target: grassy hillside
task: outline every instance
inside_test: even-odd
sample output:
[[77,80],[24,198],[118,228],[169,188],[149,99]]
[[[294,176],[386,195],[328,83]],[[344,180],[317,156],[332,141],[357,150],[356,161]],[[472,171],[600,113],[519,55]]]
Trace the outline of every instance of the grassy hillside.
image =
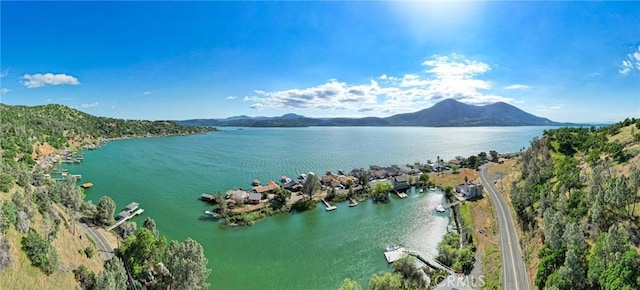
[[542,137],[534,139],[517,164],[505,180],[511,180],[507,190],[518,222],[525,260],[532,283],[539,289],[640,289],[640,255],[637,250],[640,243],[640,156],[640,121],[629,119],[615,125],[599,128],[565,128],[546,131]]
[[[168,121],[139,121],[97,117],[60,105],[51,105],[30,107],[20,106],[8,106],[0,104],[0,152],[2,156],[0,164],[0,289],[73,289],[80,286],[86,289],[122,289],[126,283],[125,267],[134,264],[141,273],[153,268],[160,259],[144,260],[127,253],[119,253],[118,259],[113,259],[105,265],[96,247],[77,225],[79,216],[95,221],[102,216],[108,217],[107,222],[113,219],[115,204],[110,210],[90,202],[83,202],[84,193],[76,185],[75,180],[54,181],[45,177],[50,168],[36,164],[45,157],[62,149],[74,150],[86,145],[95,145],[109,138],[156,136],[197,133],[215,130],[215,128],[187,127]],[[133,244],[129,241],[130,252],[135,253],[139,248],[152,249],[155,256],[162,257],[165,250],[177,252],[182,255],[186,246],[199,259],[200,271],[190,272],[200,276],[194,278],[184,275],[199,287],[206,281],[206,263],[200,245],[192,241],[170,244],[175,247],[168,247],[165,238],[157,237],[164,242],[165,247],[151,246],[145,243]],[[184,271],[178,262],[163,261],[173,273]],[[139,230],[129,234],[130,240],[150,230]],[[154,285],[165,285],[169,280],[153,281]],[[152,220],[144,226],[155,229],[155,224]],[[145,242],[155,242],[154,238]]]
[[34,153],[33,145],[37,143],[47,143],[55,148],[60,149],[70,146],[97,142],[101,139],[126,137],[175,135],[180,134],[190,134],[214,130],[214,128],[196,127],[190,127],[179,125],[171,121],[157,121],[127,120],[94,116],[65,106],[52,104],[48,105],[31,107],[23,106],[8,106],[0,103],[0,133],[3,137],[0,142],[4,158],[11,158],[24,155],[27,161],[31,161],[29,155]]

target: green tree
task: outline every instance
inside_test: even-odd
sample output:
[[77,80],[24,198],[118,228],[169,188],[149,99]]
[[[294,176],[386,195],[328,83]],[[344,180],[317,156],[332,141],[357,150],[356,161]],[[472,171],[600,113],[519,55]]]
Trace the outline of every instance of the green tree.
[[95,289],[98,290],[127,290],[127,274],[123,262],[117,257],[113,257],[113,258],[105,262],[105,267],[103,271],[96,277],[96,282]]
[[179,243],[173,240],[167,249],[165,257],[165,264],[170,273],[173,278],[171,282],[171,289],[206,289],[210,286],[205,282],[210,272],[207,266],[208,261],[204,254],[202,246],[197,242],[189,238],[185,242]]
[[114,215],[116,206],[114,201],[108,196],[101,197],[97,206],[96,222],[101,225],[109,225],[113,223],[114,219]]
[[381,272],[378,274],[374,274],[371,278],[369,284],[369,289],[374,290],[397,290],[401,289],[402,285],[402,277],[401,275],[388,272]]
[[444,187],[444,193],[446,200],[451,201],[453,200],[454,196],[454,192],[453,187],[449,186],[445,186],[447,187]]
[[291,196],[291,192],[290,191],[283,188],[277,188],[275,191],[275,195],[274,199],[276,200],[282,205],[286,204],[287,198],[288,200]]
[[152,269],[155,264],[161,261],[168,243],[164,238],[157,238],[147,228],[139,228],[136,234],[130,236],[126,239],[124,241],[118,251],[122,254],[134,277],[142,279],[146,279],[146,270]]
[[498,162],[499,160],[498,152],[494,150],[490,150],[489,154],[491,158],[490,159],[491,162]]
[[424,173],[420,173],[419,177],[418,178],[420,186],[424,188],[429,182],[429,175]]
[[469,247],[464,247],[458,251],[455,259],[451,267],[455,271],[468,273],[472,269],[475,262],[475,258],[474,253]]
[[410,256],[405,257],[396,261],[392,264],[393,272],[398,274],[402,276],[404,289],[424,289],[426,286],[426,282],[423,276],[423,271],[416,267],[414,258]]
[[143,227],[149,230],[154,236],[158,237],[159,234],[156,228],[156,224],[154,220],[150,217],[148,217],[144,220],[143,225]]
[[26,236],[22,238],[22,247],[33,266],[39,268],[47,275],[52,275],[58,264],[58,258],[56,250],[35,231],[31,230]]
[[388,181],[382,181],[384,182],[379,182],[375,184],[374,188],[372,189],[372,193],[373,197],[376,201],[380,201],[384,202],[389,200],[389,194],[393,189],[393,185]]
[[615,262],[603,272],[600,278],[600,284],[603,290],[612,290],[625,289],[629,290],[634,289],[640,289],[640,255],[633,249],[629,249],[624,254],[621,259]]
[[309,174],[307,177],[303,186],[303,193],[308,196],[310,200],[316,192],[321,188],[321,184],[318,178],[315,174]]
[[5,192],[9,192],[10,190],[13,186],[15,181],[12,175],[9,174],[5,172],[0,172],[0,191]]
[[346,278],[343,282],[342,286],[341,286],[340,290],[362,290],[362,288],[360,284],[358,282],[348,278]]

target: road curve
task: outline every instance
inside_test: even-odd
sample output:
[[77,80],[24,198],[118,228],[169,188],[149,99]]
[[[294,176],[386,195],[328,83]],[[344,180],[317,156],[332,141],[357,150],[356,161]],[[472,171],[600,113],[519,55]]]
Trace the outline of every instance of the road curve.
[[93,239],[93,240],[101,253],[104,261],[110,260],[114,255],[114,250],[104,236],[99,232],[83,223],[79,221],[78,223],[84,232]]
[[493,201],[496,210],[499,229],[499,238],[501,246],[502,265],[503,273],[503,289],[512,290],[530,290],[526,269],[524,264],[514,223],[507,204],[493,182],[487,178],[486,173],[488,165],[483,165],[480,169],[480,178],[481,182]]

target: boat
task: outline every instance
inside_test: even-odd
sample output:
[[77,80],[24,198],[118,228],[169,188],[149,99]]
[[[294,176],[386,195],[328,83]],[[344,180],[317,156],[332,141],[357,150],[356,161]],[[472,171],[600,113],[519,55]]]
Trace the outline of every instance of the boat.
[[434,187],[429,188],[430,191],[434,191],[437,189]]
[[445,208],[440,204],[436,206],[435,209],[438,212],[445,212]]
[[401,248],[400,246],[396,245],[390,245],[385,248],[386,252],[396,251],[397,250]]

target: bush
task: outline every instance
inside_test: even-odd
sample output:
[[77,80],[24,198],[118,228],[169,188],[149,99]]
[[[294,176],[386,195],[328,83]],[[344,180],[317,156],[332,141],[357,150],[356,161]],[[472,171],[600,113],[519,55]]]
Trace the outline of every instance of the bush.
[[58,258],[57,253],[54,248],[47,243],[37,232],[31,230],[22,240],[22,247],[34,267],[40,268],[47,276],[53,273],[58,263]]
[[8,201],[6,201],[2,203],[2,210],[7,219],[9,225],[10,224],[15,224],[17,220],[17,212],[13,203],[14,202]]
[[12,261],[11,255],[10,252],[10,246],[7,240],[0,233],[0,272],[7,268],[11,265]]
[[96,251],[93,245],[91,245],[87,247],[83,250],[83,252],[88,259],[92,258],[96,252]]
[[95,288],[95,284],[96,278],[94,273],[90,271],[89,271],[87,267],[83,265],[81,265],[72,271],[74,274],[75,279],[79,282],[83,290],[84,289],[93,289]]
[[313,200],[308,200],[302,199],[293,204],[292,209],[298,212],[301,212],[316,208],[317,203]]

